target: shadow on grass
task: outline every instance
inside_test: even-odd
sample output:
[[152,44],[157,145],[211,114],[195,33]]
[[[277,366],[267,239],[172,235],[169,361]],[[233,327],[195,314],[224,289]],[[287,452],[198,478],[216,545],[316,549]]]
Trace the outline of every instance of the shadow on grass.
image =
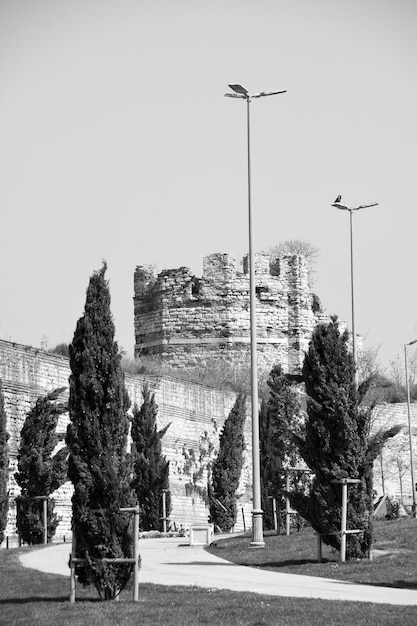
[[176,567],[181,565],[188,566],[205,566],[203,567],[212,566],[241,566],[242,564],[231,562],[221,561],[217,562],[203,561],[188,561],[184,562],[168,562],[164,563],[164,565]]
[[[292,559],[290,560],[285,560],[277,562],[267,562],[259,564],[254,564],[249,566],[259,569],[266,569],[273,568],[279,569],[283,567],[292,566],[311,564],[316,565],[318,564],[317,559]],[[302,575],[302,572],[293,572],[295,573],[284,572],[290,575]],[[333,561],[323,558],[320,564],[328,563]]]
[[402,588],[407,589],[417,590],[417,582],[405,581],[394,581],[393,585],[390,585],[397,587],[397,586]]
[[33,596],[16,598],[12,598],[0,599],[0,606],[5,605],[19,605],[31,603],[35,602],[50,603],[58,603],[69,602],[69,596],[68,595],[64,596],[55,597],[47,596]]
[[[8,598],[0,599],[0,606],[13,605],[23,605],[33,603],[69,603],[69,594],[63,596],[32,596],[16,598]],[[75,599],[75,603],[85,602],[94,603],[103,601],[98,597],[81,597]],[[2,623],[0,617],[0,624]]]
[[417,590],[417,582],[415,581],[396,580],[389,583],[387,582],[383,582],[361,583],[356,583],[354,584],[368,585],[374,587],[381,587],[398,589],[402,589]]

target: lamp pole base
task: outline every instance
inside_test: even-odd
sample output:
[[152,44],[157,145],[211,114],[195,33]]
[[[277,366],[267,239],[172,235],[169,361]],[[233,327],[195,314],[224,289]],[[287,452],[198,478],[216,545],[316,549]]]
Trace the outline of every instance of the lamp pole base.
[[252,540],[250,544],[250,548],[265,548],[265,543],[263,537],[263,511],[260,509],[254,509],[252,512]]

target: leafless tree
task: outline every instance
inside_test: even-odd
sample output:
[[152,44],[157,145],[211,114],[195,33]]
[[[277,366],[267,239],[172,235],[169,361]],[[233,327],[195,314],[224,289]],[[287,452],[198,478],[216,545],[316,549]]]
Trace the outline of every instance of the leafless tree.
[[[405,365],[404,356],[404,352],[397,354],[390,362],[390,376],[398,388],[406,388]],[[415,388],[417,384],[417,348],[413,347],[407,351],[407,358],[408,360],[407,365],[410,388],[411,396],[416,396],[412,389]]]
[[283,256],[292,255],[303,256],[307,260],[309,268],[309,277],[310,285],[314,284],[314,276],[315,272],[313,268],[319,256],[319,251],[317,247],[309,241],[295,239],[293,240],[288,240],[266,248],[261,252],[269,256],[271,263],[271,268],[278,258],[282,258]]
[[371,377],[378,376],[382,376],[383,372],[381,366],[378,361],[379,346],[377,347],[371,347],[363,348],[360,352],[358,356],[359,380],[365,380]]
[[381,468],[385,483],[395,484],[398,479],[400,494],[400,501],[404,505],[403,494],[403,479],[409,470],[410,466],[409,448],[409,444],[406,432],[402,431],[390,441],[389,445],[381,452]]

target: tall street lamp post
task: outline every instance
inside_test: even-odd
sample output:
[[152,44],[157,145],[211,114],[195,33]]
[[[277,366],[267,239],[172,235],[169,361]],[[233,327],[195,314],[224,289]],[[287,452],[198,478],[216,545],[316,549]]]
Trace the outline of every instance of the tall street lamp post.
[[361,205],[356,207],[349,207],[340,202],[341,198],[340,195],[337,200],[331,205],[334,207],[341,210],[349,211],[350,217],[350,258],[351,280],[351,295],[352,337],[352,346],[353,358],[355,369],[355,387],[358,388],[359,374],[358,370],[356,341],[355,322],[354,290],[354,281],[353,248],[353,212],[366,208],[379,205],[377,203],[373,203],[365,205]]
[[253,489],[252,534],[251,547],[264,547],[261,500],[260,477],[259,438],[258,386],[257,375],[256,313],[255,273],[254,262],[254,256],[252,232],[251,180],[250,139],[250,104],[252,99],[284,93],[287,90],[262,92],[255,94],[249,94],[248,90],[239,84],[230,84],[229,86],[234,93],[225,93],[226,97],[245,99],[247,104],[247,152],[248,174],[248,212],[249,234],[249,265],[250,287],[250,335],[251,357],[251,397],[252,419],[252,455]]
[[406,379],[407,401],[408,425],[409,435],[410,457],[410,465],[412,489],[412,514],[413,518],[417,518],[416,495],[416,488],[414,468],[414,459],[412,437],[411,415],[410,404],[410,389],[408,373],[408,368],[407,347],[417,343],[417,340],[404,344],[405,362],[405,375]]

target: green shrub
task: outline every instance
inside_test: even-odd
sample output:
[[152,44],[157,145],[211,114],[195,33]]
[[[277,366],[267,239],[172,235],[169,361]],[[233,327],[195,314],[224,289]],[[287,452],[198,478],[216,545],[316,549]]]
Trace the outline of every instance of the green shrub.
[[101,597],[107,600],[114,599],[131,580],[132,565],[125,563],[120,564],[104,563],[102,559],[132,558],[133,552],[132,526],[128,515],[120,511],[120,507],[130,507],[134,503],[130,487],[131,463],[126,451],[129,422],[127,412],[130,404],[124,383],[124,375],[120,365],[120,356],[114,337],[115,331],[110,309],[110,292],[105,278],[106,264],[102,269],[92,275],[88,286],[84,314],[78,321],[70,349],[70,364],[71,370],[69,408],[70,422],[67,432],[67,444],[70,452],[68,474],[74,486],[72,502],[72,528],[76,546],[76,558],[87,559],[85,564],[77,563],[76,570],[78,580],[85,585],[94,584]]
[[220,437],[218,454],[212,465],[211,485],[209,482],[210,521],[223,531],[229,531],[235,523],[237,513],[236,494],[239,484],[243,462],[244,438],[243,428],[245,419],[246,397],[240,394],[224,424]]
[[[169,427],[169,424],[158,432],[156,419],[158,409],[155,399],[155,395],[150,392],[149,386],[145,383],[142,390],[143,402],[140,409],[135,403],[131,424],[133,478],[131,484],[140,507],[140,519],[141,529],[146,530],[162,529],[162,490],[168,490],[169,464],[162,452],[161,440]],[[170,496],[169,491],[166,495],[166,515],[169,516],[170,506]]]
[[68,450],[62,447],[58,452],[54,453],[60,438],[56,431],[59,416],[67,410],[67,403],[57,401],[66,388],[59,388],[44,396],[41,396],[29,412],[22,428],[18,458],[18,470],[14,477],[22,492],[17,499],[17,527],[22,540],[30,544],[42,543],[44,539],[43,503],[38,497],[43,496],[48,497],[47,514],[47,529],[48,541],[54,536],[59,519],[54,513],[54,501],[49,498],[53,492],[61,486],[66,480]]
[[305,358],[302,372],[307,394],[307,416],[304,434],[294,437],[302,457],[314,475],[310,493],[306,496],[303,492],[288,493],[293,507],[308,521],[317,532],[323,535],[324,542],[339,550],[342,495],[341,485],[336,482],[342,479],[359,479],[359,483],[349,485],[348,493],[347,528],[360,530],[360,534],[349,534],[347,538],[346,555],[347,559],[367,557],[371,548],[373,534],[372,530],[373,462],[387,438],[394,436],[400,430],[396,427],[385,431],[380,431],[373,436],[369,436],[372,406],[361,407],[360,401],[366,393],[369,383],[363,383],[358,391],[355,384],[355,364],[348,345],[349,337],[347,330],[340,335],[337,318],[333,317],[329,324],[319,324],[313,333]]

